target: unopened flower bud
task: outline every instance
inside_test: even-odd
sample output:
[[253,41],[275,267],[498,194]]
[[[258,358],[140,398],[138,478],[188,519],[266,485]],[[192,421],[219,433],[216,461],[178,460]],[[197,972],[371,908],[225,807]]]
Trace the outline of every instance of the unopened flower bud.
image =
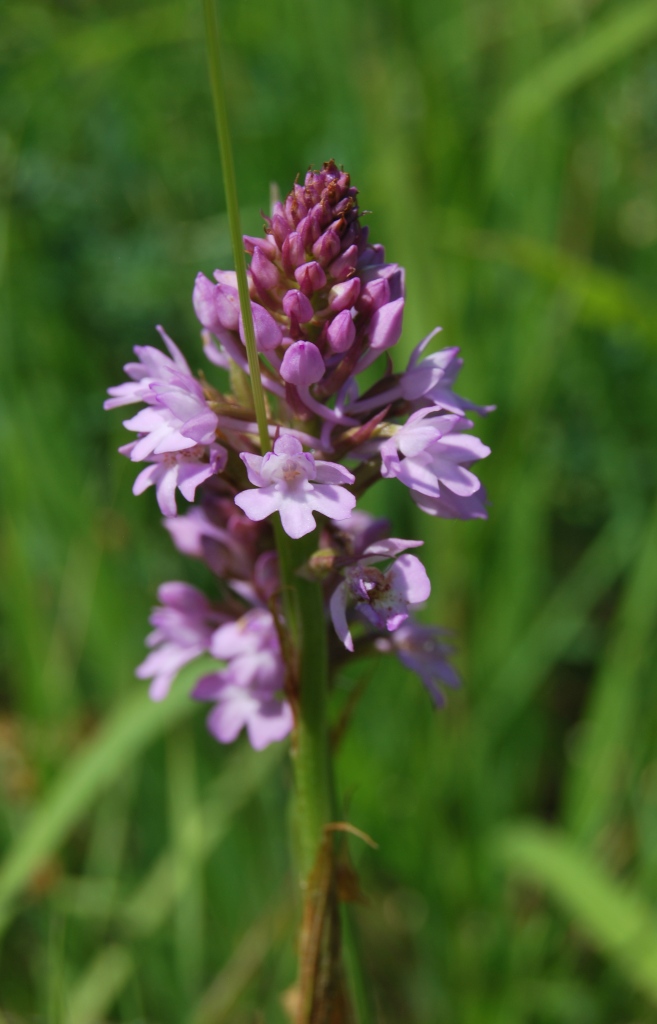
[[293,318],[300,324],[305,323],[312,319],[314,312],[312,305],[307,297],[300,291],[296,289],[290,289],[283,298],[283,310],[287,316]]
[[303,187],[296,184],[288,196],[285,203],[285,214],[289,222],[297,222],[307,215],[308,209],[307,205],[305,201],[305,196]]
[[382,244],[377,243],[372,245],[368,245],[363,248],[359,259],[359,267],[364,268],[374,266],[379,266],[385,264],[385,250]]
[[[280,213],[275,212],[271,219],[271,231],[277,244],[280,247],[290,231],[290,227],[284,216]],[[278,206],[282,204],[277,204]]]
[[218,324],[215,307],[214,296],[216,286],[200,272],[196,278],[192,298],[194,309],[197,317],[202,325],[207,329],[213,331],[217,328]]
[[294,275],[298,283],[301,290],[305,295],[309,296],[315,291],[323,288],[326,283],[326,274],[316,261],[312,261],[299,267],[295,270]]
[[359,309],[369,312],[373,312],[391,301],[390,286],[386,278],[376,278],[365,285],[360,296]]
[[369,337],[371,350],[385,350],[396,344],[401,335],[404,306],[405,299],[400,298],[377,309],[371,319],[369,330]]
[[318,348],[311,342],[299,341],[292,344],[286,351],[281,364],[280,371],[281,376],[287,383],[304,386],[308,386],[321,380],[325,371],[324,361]]
[[221,326],[229,330],[237,330],[239,321],[239,294],[236,288],[226,285],[216,285],[215,300],[218,320]]
[[396,268],[387,276],[390,290],[390,297],[392,301],[405,296],[405,275],[404,268],[393,265]]
[[328,269],[329,276],[336,281],[344,281],[354,273],[358,259],[358,246],[352,245],[338,256],[331,264]]
[[263,237],[243,235],[244,248],[247,253],[253,255],[256,249],[260,249],[267,258],[274,259],[278,252],[278,248],[275,242],[271,236],[267,235]]
[[283,266],[287,274],[291,275],[299,265],[305,261],[305,251],[302,239],[297,231],[290,233],[284,241],[281,249]]
[[341,248],[344,250],[348,249],[352,244],[360,244],[362,233],[367,229],[360,226],[357,220],[352,220],[345,231],[341,238]]
[[331,288],[328,298],[330,309],[335,312],[339,312],[351,308],[356,301],[360,292],[360,280],[357,276],[348,281],[338,284]]
[[209,330],[213,333],[217,333],[220,329],[235,330],[238,324],[239,306],[239,300],[237,290],[229,286],[214,284],[200,272],[197,276],[193,292],[193,303],[196,314],[203,327]]
[[[251,306],[257,347],[259,351],[265,352],[275,350],[282,341],[282,333],[279,325],[273,317],[260,305],[252,302]],[[240,312],[239,321],[239,330],[242,341],[246,344],[242,317]]]
[[302,219],[297,226],[297,231],[302,241],[304,247],[304,251],[310,251],[321,234],[321,226],[318,221],[317,216],[313,217],[314,207],[312,212]]
[[329,345],[334,352],[345,352],[351,347],[354,341],[356,333],[356,329],[349,310],[342,310],[331,322],[328,328],[327,334],[327,338]]
[[341,248],[341,239],[336,229],[331,225],[317,240],[313,246],[312,252],[319,263],[326,265],[333,261],[339,253]]
[[330,548],[323,548],[314,552],[310,557],[305,567],[301,570],[301,574],[306,578],[316,581],[322,581],[328,577],[334,570],[338,553],[334,550]]
[[280,276],[278,271],[259,247],[254,252],[250,267],[252,277],[257,286],[265,291],[273,289],[280,283]]

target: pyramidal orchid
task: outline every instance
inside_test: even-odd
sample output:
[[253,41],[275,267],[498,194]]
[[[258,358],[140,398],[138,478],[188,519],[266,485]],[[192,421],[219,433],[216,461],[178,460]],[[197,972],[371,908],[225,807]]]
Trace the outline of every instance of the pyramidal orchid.
[[[233,743],[243,730],[256,751],[291,735],[298,791],[303,885],[326,853],[326,830],[337,817],[331,773],[327,706],[335,667],[350,657],[393,657],[418,676],[435,706],[444,703],[443,689],[460,684],[443,630],[417,620],[432,586],[418,553],[421,541],[390,538],[387,524],[358,509],[358,500],[379,479],[408,492],[420,509],[435,517],[472,519],[486,516],[486,496],[475,469],[490,451],[474,434],[466,412],[488,413],[453,391],[462,362],[455,347],[424,354],[436,331],[418,344],[405,370],[395,371],[389,355],[403,332],[405,275],[362,225],[357,192],[348,174],[332,161],[308,173],[265,217],[262,237],[244,236],[236,271],[221,269],[197,276],[191,295],[208,364],[202,376],[195,376],[175,343],[159,328],[166,351],[148,345],[135,347],[136,360],[125,365],[127,381],[109,389],[108,410],[132,404],[139,408],[123,425],[136,436],[119,450],[142,467],[134,482],[135,495],[153,486],[174,545],[208,568],[206,592],[180,582],[162,584],[147,643],[151,651],[136,673],[151,682],[151,697],[162,700],[179,670],[201,653],[214,659],[215,668],[197,682],[192,696],[211,705],[207,725],[219,743]],[[327,939],[323,956],[337,956],[336,945]],[[302,997],[314,1006],[320,995],[314,989]],[[336,928],[335,917],[327,916],[320,928]],[[341,973],[332,961],[323,973]],[[244,251],[251,259],[245,274]]]
[[[453,347],[422,357],[428,339],[418,345],[405,371],[394,374],[387,363],[381,378],[361,395],[360,374],[399,339],[403,325],[404,279],[402,268],[386,261],[383,246],[369,242],[368,229],[361,225],[357,194],[348,174],[329,161],[320,171],[312,171],[266,216],[263,237],[244,237],[244,250],[252,256],[247,281],[258,349],[268,357],[260,366],[261,381],[270,396],[267,429],[274,448],[261,451],[253,409],[215,383],[195,377],[177,345],[158,327],[167,351],[150,346],[135,346],[136,361],[125,365],[129,382],[110,388],[106,409],[131,404],[142,406],[124,425],[138,436],[120,450],[133,461],[146,463],[134,482],[137,495],[153,484],[174,541],[182,550],[204,560],[233,592],[229,603],[218,603],[216,614],[233,623],[264,607],[255,578],[258,552],[270,551],[274,563],[278,560],[272,527],[276,518],[293,542],[318,531],[317,546],[333,552],[334,570],[322,579],[326,616],[350,651],[355,649],[351,630],[357,628],[361,640],[391,639],[429,596],[430,583],[418,557],[400,552],[420,542],[380,540],[350,562],[344,546],[345,528],[355,514],[357,497],[379,477],[401,483],[427,513],[450,518],[477,518],[485,515],[485,492],[472,467],[490,451],[471,431],[464,410],[490,411],[456,395],[452,389],[462,362]],[[217,269],[213,281],[199,273],[193,289],[193,305],[201,324],[205,350],[215,364],[249,372],[235,273]],[[158,656],[180,668],[180,648],[162,633]],[[187,593],[191,615],[199,614],[197,592],[177,592],[178,605]],[[175,488],[193,506],[190,511],[177,517]],[[260,633],[246,630],[243,643],[257,643]],[[212,730],[224,742],[234,739],[230,730]],[[271,691],[273,701],[284,692],[281,685]],[[375,565],[386,558],[391,563],[385,571]],[[242,553],[231,565],[231,550]],[[219,650],[209,642],[202,650]]]

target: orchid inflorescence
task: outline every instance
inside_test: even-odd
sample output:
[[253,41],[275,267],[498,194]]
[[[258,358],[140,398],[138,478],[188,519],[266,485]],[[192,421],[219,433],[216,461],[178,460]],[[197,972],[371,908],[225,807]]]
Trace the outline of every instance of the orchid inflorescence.
[[[259,444],[235,271],[214,271],[214,282],[199,273],[192,297],[208,361],[228,372],[232,393],[224,394],[202,374],[196,378],[176,344],[158,327],[166,352],[150,346],[136,346],[137,361],[125,365],[128,381],[110,389],[106,409],[142,402],[142,408],[123,424],[137,436],[119,450],[134,462],[146,464],[134,482],[135,495],[153,486],[173,542],[182,553],[204,561],[218,579],[216,601],[185,582],[162,584],[147,643],[151,650],[136,675],[151,680],[150,697],[161,701],[181,667],[205,652],[217,659],[217,669],[198,682],[193,696],[214,702],[208,721],[211,731],[220,742],[232,742],[244,728],[256,750],[285,737],[295,725],[295,683],[286,654],[286,625],[274,528],[276,515],[285,534],[296,541],[318,529],[318,544],[301,571],[322,584],[327,615],[335,630],[335,652],[377,650],[393,653],[420,677],[436,704],[442,703],[441,685],[459,685],[441,629],[416,623],[412,612],[428,598],[432,584],[414,550],[422,542],[388,537],[388,524],[356,509],[357,499],[382,476],[406,485],[419,508],[432,516],[463,519],[486,517],[485,491],[470,467],[490,452],[472,433],[468,412],[488,413],[452,391],[462,362],[455,347],[424,355],[437,330],[420,342],[403,372],[394,372],[387,353],[401,338],[404,298],[404,269],[386,261],[383,246],[369,243],[349,176],[331,161],[296,183],[284,202],[275,202],[262,237],[244,237],[245,251],[251,255],[248,282],[262,384],[267,395],[267,426],[274,450],[264,452]],[[362,393],[358,378],[384,355],[380,378]],[[177,514],[176,490],[193,506],[183,514]]]

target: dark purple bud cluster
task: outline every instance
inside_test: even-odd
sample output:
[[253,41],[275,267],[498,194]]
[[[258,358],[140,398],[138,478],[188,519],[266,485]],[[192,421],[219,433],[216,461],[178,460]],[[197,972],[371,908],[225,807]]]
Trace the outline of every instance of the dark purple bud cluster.
[[[264,238],[245,236],[245,248],[251,255],[249,282],[258,350],[268,355],[277,375],[268,381],[267,371],[263,366],[264,384],[275,393],[282,379],[298,418],[318,416],[318,407],[382,351],[395,344],[401,332],[404,301],[402,268],[384,263],[383,247],[368,244],[368,228],[361,226],[356,189],[351,185],[349,175],[330,162],[320,171],[308,171],[303,185],[297,183],[284,202],[277,202],[266,221]],[[238,338],[243,341],[238,315],[236,279],[217,271],[215,284],[199,274],[194,291],[194,306],[201,322],[224,346],[233,359],[239,353]],[[312,388],[312,392],[299,394],[298,389]]]

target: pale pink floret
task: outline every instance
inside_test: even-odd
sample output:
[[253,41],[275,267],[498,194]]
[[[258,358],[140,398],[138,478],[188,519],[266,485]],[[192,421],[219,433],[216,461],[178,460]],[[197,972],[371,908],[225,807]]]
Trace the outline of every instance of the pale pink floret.
[[[151,456],[147,459],[151,464],[140,472],[133,485],[133,494],[140,495],[151,486],[155,486],[158,504],[163,515],[170,517],[177,516],[175,493],[178,489],[187,501],[193,502],[197,487],[212,476],[223,471],[227,461],[228,454],[225,448],[217,443],[206,447],[200,445],[181,451]],[[123,452],[132,446],[124,446]],[[206,453],[208,458],[204,460]]]
[[473,426],[471,422],[458,415],[434,415],[432,408],[424,408],[412,414],[407,423],[381,446],[382,476],[396,478],[409,487],[414,497],[420,495],[422,504],[426,503],[423,499],[441,499],[445,509],[463,499],[469,499],[481,490],[481,483],[468,467],[475,461],[485,458],[491,450],[477,438],[461,431]]
[[207,405],[200,384],[192,377],[179,375],[166,384],[157,382],[150,385],[150,390],[156,403],[147,405],[122,425],[141,435],[131,452],[131,461],[142,461],[152,454],[160,454],[185,450],[199,444],[211,444],[215,438],[217,418]]
[[453,651],[452,647],[443,642],[446,631],[438,627],[424,626],[410,619],[388,637],[378,638],[375,642],[376,648],[385,653],[394,653],[405,666],[418,674],[436,706],[444,706],[445,700],[439,684],[457,689],[461,684],[460,676],[448,660]]
[[453,388],[463,363],[457,347],[446,348],[432,354],[420,361],[420,356],[433,335],[429,335],[416,348],[410,357],[407,369],[400,378],[399,385],[401,394],[406,400],[414,402],[415,406],[430,404],[437,408],[460,415],[469,410],[485,415],[493,411],[495,406],[480,406],[454,393]]
[[252,521],[260,521],[279,511],[283,528],[290,537],[297,539],[315,530],[314,511],[333,519],[342,520],[349,518],[357,499],[341,485],[353,483],[355,478],[347,469],[336,463],[315,460],[311,452],[304,453],[301,443],[294,437],[286,435],[276,440],[273,452],[268,452],[264,457],[242,452],[241,457],[247,468],[248,478],[255,487],[236,494],[235,502]]
[[208,405],[200,382],[193,377],[187,363],[175,344],[162,329],[158,328],[171,356],[149,346],[134,348],[140,362],[126,364],[125,371],[133,380],[108,390],[112,397],[105,402],[105,409],[143,401],[146,405],[123,425],[140,435],[136,442],[123,450],[134,461],[143,461],[151,456],[191,449],[198,445],[209,445],[214,443],[218,419]]
[[419,559],[413,555],[403,554],[395,560],[386,572],[376,568],[374,563],[393,557],[409,547],[415,547],[422,543],[391,538],[374,543],[367,548],[363,557],[342,571],[343,579],[337,586],[330,599],[330,611],[333,624],[339,638],[348,650],[354,651],[354,644],[347,618],[348,603],[354,602],[356,611],[377,629],[392,632],[400,627],[408,617],[410,609],[426,601],[430,594],[431,586],[427,573]]
[[166,382],[181,373],[191,377],[191,371],[187,362],[178,347],[159,325],[157,329],[169,351],[170,356],[151,346],[135,346],[134,351],[138,358],[138,362],[125,364],[124,370],[131,380],[107,389],[111,397],[103,403],[106,410],[137,402],[155,403],[156,399],[150,384]]
[[275,623],[271,612],[258,608],[249,611],[239,619],[221,626],[213,635],[210,648],[213,655],[228,664],[224,668],[201,679],[193,691],[195,699],[216,701],[215,706],[208,717],[208,727],[215,737],[222,743],[232,743],[244,727],[254,749],[259,750],[287,736],[293,725],[292,709],[283,694],[285,670]]
[[158,598],[161,604],[152,611],[149,621],[155,627],[146,639],[147,646],[154,648],[134,672],[139,679],[152,679],[149,691],[150,698],[158,702],[165,698],[176,676],[182,667],[204,652],[208,651],[213,633],[227,617],[213,607],[202,592],[187,583],[174,581],[162,584],[158,589]]
[[227,529],[214,522],[209,516],[203,505],[195,505],[184,514],[165,520],[163,524],[168,531],[177,549],[184,554],[196,558],[201,559],[205,557],[207,541],[214,542],[226,547],[238,547],[238,541],[230,535]]

